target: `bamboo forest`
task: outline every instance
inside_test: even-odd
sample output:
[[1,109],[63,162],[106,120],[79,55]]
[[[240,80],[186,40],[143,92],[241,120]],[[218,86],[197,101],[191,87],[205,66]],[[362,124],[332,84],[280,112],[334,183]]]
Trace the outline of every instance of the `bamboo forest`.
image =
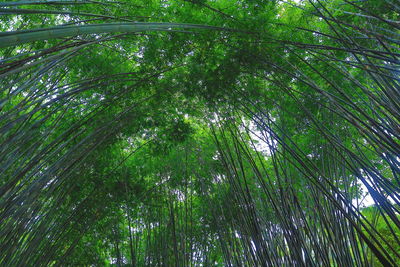
[[285,266],[400,266],[400,0],[0,0],[0,267],[59,266],[147,266],[179,267],[212,266],[244,267]]

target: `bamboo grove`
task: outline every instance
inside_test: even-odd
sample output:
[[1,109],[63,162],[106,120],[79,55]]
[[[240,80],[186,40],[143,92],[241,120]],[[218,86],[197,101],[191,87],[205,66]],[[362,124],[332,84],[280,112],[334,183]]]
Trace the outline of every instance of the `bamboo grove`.
[[[400,3],[396,0],[311,0],[307,1],[253,0],[36,0],[14,1],[2,0],[0,7],[0,266],[368,266],[398,266],[400,262],[400,61]],[[365,198],[370,198],[373,203],[365,205]]]

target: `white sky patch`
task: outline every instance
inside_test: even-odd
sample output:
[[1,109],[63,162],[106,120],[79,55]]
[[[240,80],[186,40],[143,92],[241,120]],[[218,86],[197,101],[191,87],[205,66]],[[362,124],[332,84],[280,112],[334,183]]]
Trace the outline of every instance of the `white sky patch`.
[[[358,188],[361,190],[361,197],[357,199],[352,199],[352,204],[357,207],[358,206],[362,208],[364,207],[368,207],[376,204],[375,203],[375,202],[364,183],[361,182],[361,180],[358,180],[357,183]],[[397,203],[396,202],[393,198],[392,196],[388,195],[387,197],[386,195],[386,200],[393,205]],[[360,170],[364,178],[368,181],[368,178],[363,170]]]
[[369,193],[367,188],[363,183],[359,182],[358,181],[358,185],[361,190],[361,197],[358,199],[354,199],[352,200],[352,204],[357,207],[361,207],[362,208],[371,206],[375,204],[374,200],[373,199]]
[[[375,204],[375,202],[369,192],[367,188],[363,183],[359,182],[358,185],[360,188],[362,192],[362,196],[358,199],[354,199],[352,200],[352,204],[357,207],[358,206],[362,208],[371,206]],[[387,199],[391,204],[396,204],[396,203],[392,197],[388,196]]]
[[[250,136],[253,140],[255,144],[255,149],[259,152],[260,152],[265,156],[271,156],[271,151],[269,147],[264,139],[262,132],[257,129],[255,124],[251,121],[249,125],[250,130]],[[361,197],[358,199],[353,199],[352,202],[353,205],[360,208],[367,207],[374,205],[375,203],[367,188],[363,183],[359,182],[358,181],[358,186],[361,190]],[[276,141],[275,140],[271,140],[270,136],[268,135],[267,139],[268,138],[270,142],[274,142],[274,145],[276,145]],[[395,203],[394,200],[389,197],[388,198],[391,203]]]
[[184,202],[186,198],[185,194],[180,190],[178,189],[174,189],[170,192],[175,195],[178,201],[183,202]]
[[[262,132],[258,130],[256,126],[252,120],[249,124],[250,136],[254,143],[256,151],[260,152],[265,156],[271,156],[271,151],[269,146],[268,145],[267,140],[265,140]],[[269,142],[274,142],[274,145],[276,145],[276,141],[271,139],[269,135],[267,133],[267,137]]]

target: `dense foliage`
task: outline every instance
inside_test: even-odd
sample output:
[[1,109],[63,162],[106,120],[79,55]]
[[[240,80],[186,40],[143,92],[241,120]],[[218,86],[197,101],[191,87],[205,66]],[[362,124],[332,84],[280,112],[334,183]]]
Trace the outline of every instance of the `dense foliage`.
[[[400,112],[399,17],[400,3],[396,0],[372,0],[366,1],[332,0],[287,1],[271,0],[40,0],[6,1],[0,4],[0,266],[380,266],[400,265]],[[366,194],[375,203],[367,208],[362,201]]]

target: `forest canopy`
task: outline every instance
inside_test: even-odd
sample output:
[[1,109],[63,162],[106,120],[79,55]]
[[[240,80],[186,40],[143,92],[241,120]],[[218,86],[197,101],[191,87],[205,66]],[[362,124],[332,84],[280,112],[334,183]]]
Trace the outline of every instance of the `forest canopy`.
[[400,266],[400,27],[399,0],[97,0],[2,0],[0,6],[0,266],[356,266]]

